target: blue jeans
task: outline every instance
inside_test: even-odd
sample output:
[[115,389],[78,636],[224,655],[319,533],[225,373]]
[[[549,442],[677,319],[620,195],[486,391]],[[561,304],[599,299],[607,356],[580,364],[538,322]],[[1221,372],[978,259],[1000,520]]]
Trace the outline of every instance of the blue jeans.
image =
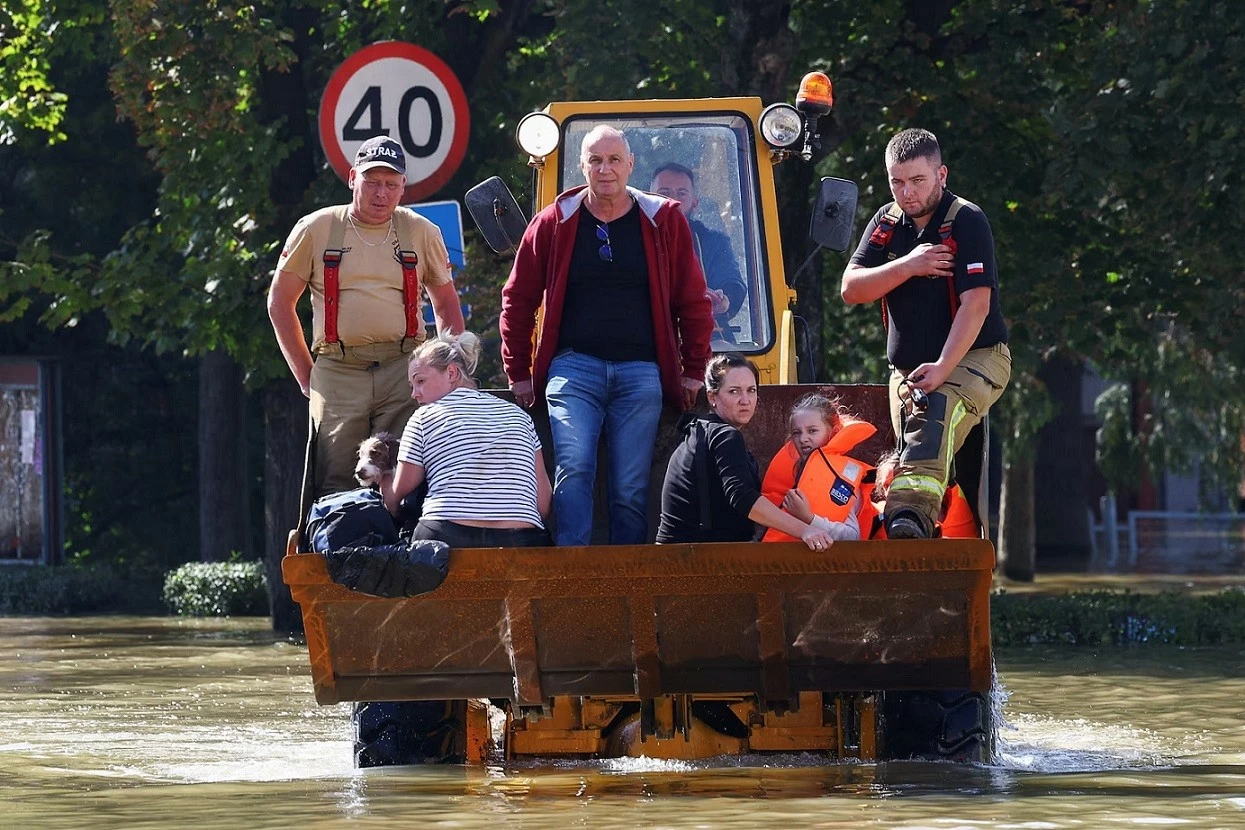
[[553,485],[553,504],[556,515],[555,543],[560,546],[582,546],[590,543],[593,520],[593,499],[599,439],[604,428],[606,443],[609,536],[611,544],[639,544],[647,541],[647,498],[652,457],[662,406],[661,380],[657,364],[643,361],[611,362],[567,350],[555,356],[550,367],[546,393],[556,467]]

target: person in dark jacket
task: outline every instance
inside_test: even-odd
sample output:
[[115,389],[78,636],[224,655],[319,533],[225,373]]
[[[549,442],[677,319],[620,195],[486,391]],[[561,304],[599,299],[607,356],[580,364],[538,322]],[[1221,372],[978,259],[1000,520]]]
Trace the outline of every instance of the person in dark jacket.
[[656,167],[651,182],[650,191],[677,201],[680,210],[687,219],[692,232],[696,255],[702,266],[713,310],[715,323],[714,337],[731,344],[736,342],[730,322],[747,298],[747,287],[735,258],[730,239],[725,233],[711,228],[692,216],[700,203],[696,188],[694,172],[686,166],[673,162],[666,162]]
[[755,414],[759,373],[755,364],[740,355],[729,353],[715,356],[706,367],[705,385],[711,411],[707,417],[686,416],[682,425],[686,436],[671,458],[663,485],[661,518],[656,541],[660,544],[693,542],[746,541],[754,539],[757,524],[775,528],[804,541],[811,550],[826,550],[833,542],[829,533],[789,515],[763,497],[757,462],[747,449],[740,430]]

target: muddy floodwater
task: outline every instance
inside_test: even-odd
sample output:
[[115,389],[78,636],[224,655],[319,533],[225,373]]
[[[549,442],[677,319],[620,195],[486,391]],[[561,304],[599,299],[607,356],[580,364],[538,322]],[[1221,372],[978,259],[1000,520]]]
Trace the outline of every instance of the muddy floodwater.
[[188,621],[159,618],[0,619],[0,828],[349,828],[740,827],[907,828],[1245,828],[1245,648],[1198,649],[1138,648],[1007,650],[996,654],[1000,679],[1008,694],[1000,762],[990,768],[926,763],[889,764],[827,763],[808,755],[723,759],[695,764],[638,760],[483,768],[435,767],[354,771],[347,706],[318,707],[313,699],[305,647],[268,633],[266,620]]

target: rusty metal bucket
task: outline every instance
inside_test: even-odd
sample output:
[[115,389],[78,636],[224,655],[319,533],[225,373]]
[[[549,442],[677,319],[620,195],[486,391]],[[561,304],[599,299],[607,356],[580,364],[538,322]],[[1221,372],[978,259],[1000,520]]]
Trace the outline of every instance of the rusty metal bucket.
[[341,701],[508,698],[520,707],[539,706],[560,695],[655,697],[668,694],[755,694],[762,705],[794,700],[800,692],[929,689],[988,690],[990,683],[989,586],[995,559],[992,545],[982,540],[838,542],[826,553],[813,553],[801,544],[740,543],[520,549],[462,549],[453,551],[447,580],[434,592],[407,599],[386,599],[360,594],[330,582],[323,556],[296,552],[293,534],[282,572],[303,612],[317,701],[325,705]]

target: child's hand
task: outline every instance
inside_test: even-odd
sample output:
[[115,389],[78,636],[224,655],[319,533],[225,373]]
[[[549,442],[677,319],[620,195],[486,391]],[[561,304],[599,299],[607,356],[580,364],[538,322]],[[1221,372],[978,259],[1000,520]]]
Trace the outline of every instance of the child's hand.
[[803,493],[798,489],[791,489],[786,494],[781,505],[783,509],[791,515],[806,523],[812,522],[813,515],[808,502]]

